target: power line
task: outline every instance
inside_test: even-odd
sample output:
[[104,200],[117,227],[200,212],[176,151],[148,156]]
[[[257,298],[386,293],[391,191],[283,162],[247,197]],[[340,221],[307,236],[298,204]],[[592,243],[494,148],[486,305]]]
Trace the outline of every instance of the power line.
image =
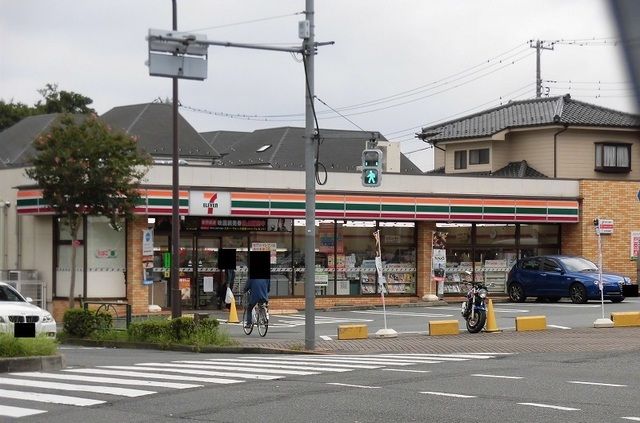
[[260,18],[252,20],[244,21],[220,25],[201,28],[189,30],[183,32],[196,32],[222,28],[241,25],[255,23],[264,21],[277,19],[299,15],[304,14],[304,11],[300,12],[296,12],[291,14],[279,15],[270,17]]

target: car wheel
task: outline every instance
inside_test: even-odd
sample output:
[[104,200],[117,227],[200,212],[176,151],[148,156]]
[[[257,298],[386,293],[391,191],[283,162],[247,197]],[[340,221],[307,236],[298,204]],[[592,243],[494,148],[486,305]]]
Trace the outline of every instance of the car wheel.
[[527,299],[526,298],[523,286],[517,282],[513,282],[515,283],[510,284],[508,290],[509,297],[511,301],[516,302],[523,302]]
[[587,302],[587,297],[586,288],[581,283],[575,283],[569,287],[569,295],[572,302],[576,304],[582,304]]

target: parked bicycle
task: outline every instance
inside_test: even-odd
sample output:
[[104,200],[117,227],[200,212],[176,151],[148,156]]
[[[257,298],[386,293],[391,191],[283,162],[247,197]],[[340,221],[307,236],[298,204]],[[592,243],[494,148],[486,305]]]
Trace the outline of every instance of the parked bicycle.
[[[269,321],[268,302],[264,301],[259,302],[250,310],[248,306],[249,305],[250,291],[247,291],[243,296],[243,303],[244,309],[242,321],[243,330],[246,335],[250,335],[253,331],[253,327],[257,325],[259,335],[263,337],[267,334]],[[252,313],[252,323],[250,326],[246,325],[248,313]]]

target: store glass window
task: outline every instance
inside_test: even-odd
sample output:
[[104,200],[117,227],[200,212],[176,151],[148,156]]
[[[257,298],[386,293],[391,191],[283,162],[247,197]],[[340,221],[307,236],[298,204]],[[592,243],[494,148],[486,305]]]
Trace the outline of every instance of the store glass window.
[[351,295],[364,294],[372,294],[377,292],[376,284],[376,270],[375,265],[376,249],[376,245],[373,233],[376,229],[374,221],[354,221],[348,220],[346,221],[338,221],[338,225],[342,226],[344,244],[345,266],[347,270],[347,277],[349,281],[349,289]]
[[[330,289],[329,278],[329,260],[335,260],[332,246],[327,243],[332,243],[335,220],[315,220],[315,231],[316,235],[315,242],[315,287],[317,296],[328,295],[335,295],[329,290],[335,288],[335,275],[332,273],[333,280]],[[295,269],[294,273],[293,296],[304,296],[305,284],[305,251],[306,221],[302,219],[295,219],[293,225],[293,232],[294,236],[293,247],[293,265]]]
[[[72,267],[71,263],[72,259],[72,237],[69,228],[61,218],[56,218],[56,225],[57,253],[57,259],[55,273],[54,296],[68,297],[70,292],[70,287]],[[76,252],[75,273],[75,287],[74,292],[75,296],[84,296],[84,232],[82,226],[78,230],[78,239],[79,245],[75,247]]]
[[[251,250],[258,246],[262,249],[269,249],[271,252],[271,288],[270,296],[287,296],[292,295],[293,284],[292,283],[292,238],[291,225],[281,227],[279,231],[274,225],[271,231],[251,232]],[[285,230],[288,226],[289,230]]]
[[511,224],[507,225],[501,224],[476,224],[476,244],[479,245],[506,246],[516,246],[516,224]]
[[416,248],[415,225],[413,222],[379,222],[381,252],[381,256],[383,263],[383,273],[387,281],[387,289],[389,293],[415,293],[416,289]]
[[110,219],[103,216],[87,216],[87,292],[86,296],[90,298],[126,298],[125,276],[126,266],[126,230],[116,231],[110,226]]

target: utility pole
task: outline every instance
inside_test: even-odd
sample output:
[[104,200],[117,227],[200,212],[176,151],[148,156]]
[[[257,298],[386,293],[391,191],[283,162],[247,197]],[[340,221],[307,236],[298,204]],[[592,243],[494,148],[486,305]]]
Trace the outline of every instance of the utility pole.
[[304,38],[303,45],[303,57],[306,62],[305,69],[305,99],[305,180],[306,184],[305,207],[306,212],[305,239],[305,350],[315,350],[315,212],[316,181],[315,174],[315,144],[313,102],[314,98],[314,58],[315,54],[314,31],[314,0],[306,0],[305,15],[309,28],[309,36]]
[[536,49],[536,98],[540,98],[542,94],[541,64],[540,62],[541,54],[541,50],[553,50],[553,43],[549,46],[544,46],[545,41],[537,40],[533,46],[533,40],[530,40],[530,47]]
[[[179,251],[180,245],[179,188],[179,164],[178,119],[178,77],[172,77],[173,93],[172,107],[173,111],[173,136],[172,159],[172,234],[170,280],[171,278],[171,302],[172,318],[176,318],[181,317],[182,312],[181,307],[181,292],[179,286]],[[177,0],[172,0],[172,27],[173,31],[177,31]]]

